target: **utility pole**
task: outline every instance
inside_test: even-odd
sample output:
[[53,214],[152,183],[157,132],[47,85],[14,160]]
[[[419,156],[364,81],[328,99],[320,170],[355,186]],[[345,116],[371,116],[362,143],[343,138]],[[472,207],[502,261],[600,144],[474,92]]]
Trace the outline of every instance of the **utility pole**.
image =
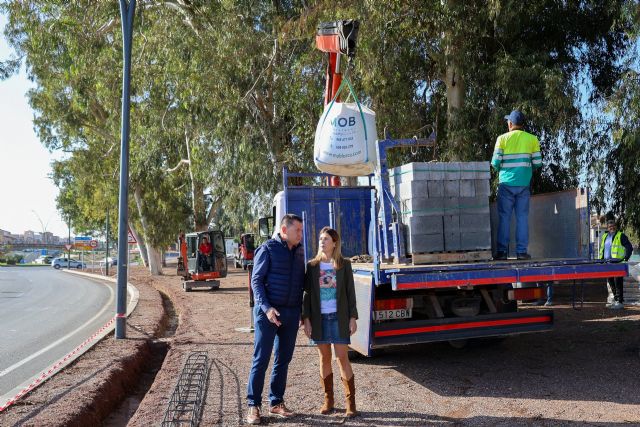
[[110,233],[109,226],[109,208],[107,208],[106,213],[106,257],[105,262],[106,276],[109,276],[109,242],[109,231]]
[[130,82],[133,21],[135,10],[136,0],[120,0],[120,11],[123,40],[123,76],[121,131],[120,179],[119,194],[119,207],[117,285],[116,294],[116,310],[115,339],[126,339],[127,270],[128,266],[127,256],[128,244],[128,206],[129,152],[130,116]]

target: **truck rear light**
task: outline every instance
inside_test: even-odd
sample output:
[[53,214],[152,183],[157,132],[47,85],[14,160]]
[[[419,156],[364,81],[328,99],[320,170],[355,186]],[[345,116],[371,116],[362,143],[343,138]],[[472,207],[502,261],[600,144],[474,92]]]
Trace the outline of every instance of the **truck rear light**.
[[538,287],[540,288],[524,288],[509,290],[507,294],[508,300],[519,300],[523,301],[541,299],[546,297],[546,292],[545,288]]
[[375,301],[375,310],[379,311],[380,310],[386,310],[409,309],[413,308],[413,298],[396,298],[394,299],[383,299]]

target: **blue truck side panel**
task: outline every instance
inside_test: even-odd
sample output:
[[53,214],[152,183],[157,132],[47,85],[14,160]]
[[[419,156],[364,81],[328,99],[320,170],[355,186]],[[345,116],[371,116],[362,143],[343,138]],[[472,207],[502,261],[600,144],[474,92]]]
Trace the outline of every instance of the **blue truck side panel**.
[[318,187],[304,186],[304,187],[287,187],[287,211],[301,216],[305,212],[306,219],[305,234],[307,245],[305,249],[308,259],[313,257],[317,253],[318,245],[318,233],[325,226],[330,226],[329,203],[334,203],[335,227],[342,237],[342,252],[345,257],[367,254],[368,228],[371,216],[370,211],[370,187]]

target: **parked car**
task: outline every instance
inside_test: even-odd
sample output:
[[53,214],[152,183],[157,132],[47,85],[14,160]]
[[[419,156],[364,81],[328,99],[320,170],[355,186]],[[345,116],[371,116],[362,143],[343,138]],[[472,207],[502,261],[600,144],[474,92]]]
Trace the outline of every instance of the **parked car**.
[[36,263],[49,265],[53,262],[51,261],[55,258],[52,256],[42,256],[33,261]]
[[69,265],[70,268],[74,268],[81,269],[85,268],[85,264],[81,262],[74,259],[69,259],[69,260],[65,257],[60,257],[62,258],[57,258],[53,259],[52,264],[51,262],[52,267],[56,269],[65,268]]
[[101,268],[104,268],[107,264],[108,262],[108,266],[117,266],[117,257],[109,257],[105,260],[103,257],[99,262],[99,264]]

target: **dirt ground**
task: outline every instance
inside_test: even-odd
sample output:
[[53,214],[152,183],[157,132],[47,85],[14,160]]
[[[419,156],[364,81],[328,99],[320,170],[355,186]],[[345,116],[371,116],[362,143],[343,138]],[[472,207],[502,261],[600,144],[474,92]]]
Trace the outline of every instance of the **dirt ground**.
[[[295,354],[289,370],[289,381],[285,398],[288,406],[300,415],[287,421],[266,417],[264,424],[312,425],[327,424],[419,426],[433,424],[458,425],[640,425],[640,307],[630,307],[621,312],[607,310],[602,302],[587,303],[581,311],[573,310],[566,299],[554,307],[556,327],[552,332],[511,337],[499,342],[476,342],[463,349],[455,349],[444,343],[390,349],[375,358],[360,358],[353,361],[356,383],[356,403],[361,416],[346,420],[341,416],[344,408],[342,389],[336,374],[336,396],[338,411],[325,417],[317,413],[321,400],[317,352],[300,330]],[[131,280],[146,296],[158,290],[171,301],[165,301],[165,312],[175,311],[179,319],[175,330],[167,320],[157,320],[164,325],[146,334],[169,335],[159,341],[168,343],[168,351],[159,371],[148,391],[127,389],[133,396],[126,400],[107,422],[108,426],[128,424],[134,426],[160,425],[183,364],[191,351],[207,351],[211,365],[201,425],[238,425],[243,423],[247,380],[252,355],[253,335],[235,330],[249,325],[247,273],[241,270],[232,270],[219,289],[184,292],[173,270],[167,269],[164,276],[151,279],[143,270],[132,271]],[[64,385],[76,388],[83,379],[79,377],[60,384],[56,391],[47,392],[48,400],[66,403],[54,411],[40,399],[40,412],[34,419],[25,413],[7,418],[29,404],[24,403],[0,415],[0,425],[71,425],[66,423],[42,423],[42,414],[54,414],[76,404],[63,390]],[[152,308],[147,304],[141,304],[137,322],[154,317],[141,312]],[[83,356],[82,363],[95,365],[95,350]],[[73,425],[96,425],[76,419]],[[56,378],[32,394],[42,393]],[[70,375],[64,370],[62,379]]]
[[[551,425],[576,423],[597,425],[640,424],[640,322],[640,308],[629,308],[618,314],[606,309],[603,303],[591,303],[578,312],[569,305],[555,306],[556,327],[553,332],[511,337],[499,343],[480,343],[458,351],[447,344],[431,344],[388,350],[378,357],[357,359],[353,363],[357,387],[356,402],[362,415],[352,420],[344,420],[339,411],[333,417],[316,414],[321,401],[317,352],[300,331],[293,362],[290,367],[286,403],[300,415],[285,424],[302,425],[343,423],[349,425],[410,425],[443,424],[484,425]],[[180,320],[164,364],[152,387],[130,422],[134,426],[159,425],[185,359],[190,351],[208,351],[212,366],[201,425],[242,425],[245,409],[246,386],[252,353],[252,335],[234,330],[248,325],[247,273],[234,269],[216,291],[183,292],[176,277],[170,275],[154,280],[154,286],[171,298]],[[338,408],[344,408],[342,391],[336,377]],[[282,421],[267,417],[266,424]]]

